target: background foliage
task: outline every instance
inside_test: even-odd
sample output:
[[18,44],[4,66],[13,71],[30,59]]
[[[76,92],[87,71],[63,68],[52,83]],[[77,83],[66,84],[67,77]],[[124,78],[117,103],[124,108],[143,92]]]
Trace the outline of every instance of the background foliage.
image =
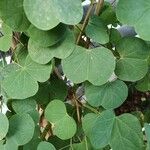
[[[0,48],[1,52],[0,71],[0,105],[2,110],[6,104],[8,108],[6,114],[0,113],[0,150],[84,150],[150,150],[150,49],[150,23],[149,19],[150,15],[150,0],[99,0],[98,2],[91,0],[90,4],[83,7],[81,0],[55,0],[0,0],[0,16],[1,20],[0,35]],[[10,56],[10,63],[6,62],[6,55]],[[126,29],[118,27],[128,25]]]

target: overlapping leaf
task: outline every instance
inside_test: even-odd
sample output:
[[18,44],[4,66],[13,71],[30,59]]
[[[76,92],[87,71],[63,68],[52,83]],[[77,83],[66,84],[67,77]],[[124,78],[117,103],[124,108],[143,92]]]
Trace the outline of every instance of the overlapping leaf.
[[[121,23],[130,25],[134,26],[137,32],[140,36],[142,38],[145,40],[150,41],[150,31],[146,29],[148,29],[150,25],[149,16],[150,18],[150,0],[132,0],[119,0],[117,7],[117,16],[118,18]],[[136,8],[138,9],[135,9]]]
[[37,150],[56,150],[54,146],[50,143],[48,142],[43,142],[45,141],[41,142],[40,142],[37,148]]
[[41,46],[36,42],[33,41],[32,38],[29,40],[28,51],[29,49],[29,54],[34,61],[41,64],[45,64],[47,63],[54,57],[58,58],[63,59],[67,57],[72,53],[75,48],[75,40],[74,36],[72,32],[68,31],[66,36],[64,40],[60,42],[53,46],[49,47],[45,47]]
[[148,47],[146,43],[142,40],[138,38],[132,37],[128,37],[121,39],[116,47],[116,49],[118,52],[120,56],[120,58],[117,62],[117,64],[115,72],[118,77],[122,80],[129,81],[133,81],[133,82],[141,79],[145,76],[148,70],[148,60],[149,52],[150,52]]
[[0,50],[5,52],[8,51],[12,44],[12,30],[9,28],[11,27],[9,27],[5,24],[3,22],[2,27],[2,36],[0,36]]
[[26,16],[23,9],[23,0],[1,0],[0,3],[0,16],[3,21],[14,30],[19,31],[23,31],[27,29],[30,25],[30,23],[26,17]]
[[[113,150],[119,150],[117,149],[126,150],[134,150],[132,149],[138,150],[142,150],[144,147],[143,139],[142,130],[139,120],[134,116],[130,114],[124,114],[119,116],[115,116],[113,112],[114,111],[109,110],[105,110],[107,111],[103,111],[97,118],[96,116],[90,119],[90,118],[89,114],[88,116],[86,115],[83,120],[84,125],[83,128],[85,132],[85,133],[89,138],[93,146],[98,149],[98,148],[102,148],[109,144]],[[87,124],[89,123],[89,119],[93,122],[89,129],[88,127],[87,129]]]
[[[31,0],[33,1],[28,0],[24,0],[24,9],[26,14],[28,18],[31,22],[34,25],[38,28],[44,30],[48,30],[53,28],[59,24],[59,22],[62,22],[66,24],[75,24],[79,23],[82,18],[83,12],[81,2],[80,0],[75,0],[77,1],[71,0],[68,4],[68,1],[66,0],[62,0],[61,3],[57,0],[47,0],[43,2],[42,0]],[[69,8],[69,12],[68,14],[68,10]],[[40,12],[40,16],[39,14]]]
[[51,70],[52,68],[51,64],[43,65],[38,64],[32,61],[32,59],[28,56],[21,55],[18,59],[20,63],[18,64],[14,64],[14,65],[16,69],[12,69],[4,76],[4,80],[2,82],[2,87],[11,98],[16,99],[24,99],[32,96],[35,95],[38,90],[38,82],[36,81],[43,82],[49,79]]
[[90,20],[86,29],[86,33],[88,37],[89,37],[95,42],[102,43],[100,44],[105,44],[109,42],[109,35],[107,29],[107,27],[104,23],[102,19],[99,18],[101,17],[96,16],[92,16],[92,18]]
[[112,74],[115,68],[115,59],[111,51],[105,48],[86,49],[82,47],[77,46],[73,53],[68,57],[62,61],[63,70],[67,77],[75,83],[79,83],[83,82],[87,80],[93,84],[96,85],[101,85],[107,82],[110,77]]
[[46,118],[52,125],[53,134],[59,137],[59,138],[64,140],[73,137],[76,131],[76,124],[73,118],[68,115],[66,111],[66,108],[63,102],[59,100],[53,100],[53,101],[49,103],[45,111],[45,116]]
[[95,107],[102,105],[105,109],[113,109],[118,107],[126,100],[128,93],[128,89],[126,85],[123,81],[117,80],[116,81],[110,82],[107,83],[101,86],[97,86],[89,85],[91,84],[86,85],[85,90],[85,94],[87,98],[87,102],[91,105]]
[[42,47],[46,47],[54,45],[65,38],[67,27],[66,29],[66,25],[62,24],[59,24],[59,25],[52,29],[47,31],[44,31],[37,28],[32,25],[31,25],[27,31],[28,35],[30,36],[31,40],[37,43]]
[[6,135],[8,131],[9,125],[8,119],[7,118],[4,114],[0,113],[0,140],[2,140]]

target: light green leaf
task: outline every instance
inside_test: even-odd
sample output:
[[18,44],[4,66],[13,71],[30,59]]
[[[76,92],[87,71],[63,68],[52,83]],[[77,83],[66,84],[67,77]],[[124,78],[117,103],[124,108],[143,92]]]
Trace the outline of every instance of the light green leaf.
[[9,27],[5,24],[3,22],[2,27],[2,32],[3,36],[1,37],[0,38],[0,50],[5,52],[8,51],[12,44],[12,30],[9,28],[11,27]]
[[101,17],[96,16],[92,16],[92,17],[89,21],[88,26],[86,28],[86,35],[91,38],[94,42],[99,42],[97,43],[105,44],[109,42],[109,35],[107,31],[107,27],[104,23],[102,19],[99,18]]
[[[118,18],[121,23],[131,25],[135,27],[135,29],[142,39],[143,38],[145,40],[150,41],[150,31],[146,29],[148,29],[150,25],[149,16],[150,18],[150,5],[149,7],[150,0],[132,0],[119,0],[117,7],[117,16]],[[138,9],[135,9],[136,8]]]
[[115,72],[119,79],[126,81],[131,81],[133,82],[142,79],[146,74],[148,70],[148,63],[147,61],[149,53],[150,52],[148,47],[146,43],[142,40],[138,38],[134,37],[127,37],[122,39],[121,39],[118,44],[116,48],[120,56],[120,58],[117,62],[117,64]]
[[31,111],[36,110],[36,101],[34,99],[30,98],[26,99],[20,100],[12,100],[12,107],[15,112],[19,114],[27,113]]
[[16,99],[25,99],[34,95],[35,95],[38,90],[38,85],[37,81],[42,82],[46,81],[49,78],[52,67],[51,64],[43,65],[38,64],[32,61],[30,57],[28,55],[26,58],[25,56],[25,60],[21,65],[16,64],[17,67],[16,68],[18,67],[18,69],[13,70],[6,75],[8,76],[5,76],[3,81],[2,82],[2,87],[11,98]]
[[136,89],[143,92],[150,91],[150,72],[148,72],[146,76],[144,78],[137,82],[136,87]]
[[38,44],[38,43],[33,41],[32,38],[29,40],[28,48],[29,52],[29,54],[34,61],[41,64],[45,64],[47,63],[54,57],[58,58],[63,59],[67,57],[72,53],[75,48],[75,39],[73,33],[70,31],[68,31],[66,36],[64,40],[60,42],[53,46],[49,47],[43,47]]
[[87,84],[85,88],[85,93],[87,100],[87,102],[91,105],[95,107],[99,106],[103,106],[106,109],[113,109],[119,107],[126,99],[128,95],[128,88],[126,84],[122,81],[118,80],[111,82],[109,82],[101,86],[94,86],[90,84]]
[[147,149],[145,150],[149,150],[150,148],[150,125],[147,123],[144,124],[145,131],[147,142]]
[[76,48],[70,56],[63,60],[62,61],[63,70],[67,77],[75,83],[79,83],[83,82],[87,80],[93,84],[96,85],[101,85],[107,82],[110,77],[112,74],[115,68],[115,59],[111,51],[105,48],[86,49],[82,47],[77,46]]
[[[52,125],[53,134],[59,137],[60,139],[65,140],[70,138],[73,137],[76,131],[76,124],[73,118],[68,115],[66,111],[66,108],[63,102],[59,100],[52,100],[54,101],[50,102],[46,108],[45,112],[45,116],[46,118]],[[67,130],[66,128],[67,125]],[[69,123],[69,127],[68,125]]]
[[9,130],[7,137],[7,140],[9,141],[16,142],[14,143],[18,145],[23,145],[27,143],[32,139],[34,132],[35,127],[34,122],[31,117],[27,114],[23,114],[21,115],[15,114],[17,115],[12,116],[9,121],[10,125]]
[[24,9],[27,16],[27,17],[32,24],[38,28],[42,30],[48,30],[53,28],[58,25],[60,21],[57,19],[53,11],[53,4],[51,0],[45,0],[43,3],[43,0],[24,0]]
[[[58,25],[59,21],[60,22],[71,25],[77,24],[81,21],[83,14],[83,9],[80,0],[75,0],[77,1],[71,0],[68,4],[68,1],[66,0],[62,0],[61,3],[57,0],[47,0],[43,2],[42,0],[31,0],[33,1],[28,0],[24,0],[24,9],[27,16],[33,25],[40,29],[44,30],[48,30],[53,28]],[[69,9],[69,14],[68,12]],[[40,16],[39,14],[40,11]]]
[[[72,0],[68,2],[68,0],[61,0],[61,4],[59,0],[51,0],[52,2],[54,14],[56,15],[60,22],[62,22],[66,24],[72,25],[77,24],[81,21],[83,14],[83,10],[81,2],[81,0]],[[69,14],[68,12],[69,9]]]
[[37,150],[56,150],[54,146],[50,143],[48,142],[43,141],[39,143]]
[[66,25],[62,24],[59,24],[59,25],[52,29],[47,31],[44,31],[37,28],[32,25],[31,25],[27,31],[28,35],[30,36],[31,40],[37,43],[42,47],[46,47],[54,45],[64,38],[66,34]]
[[66,112],[66,108],[63,102],[59,100],[54,100],[50,102],[46,108],[45,113],[46,120],[47,118],[49,122],[57,122],[57,121],[62,119],[67,113]]
[[121,149],[122,150],[144,150],[144,145],[143,140],[142,129],[139,120],[134,116],[130,114],[124,114],[117,117],[116,118],[113,127],[111,139],[110,144],[112,149],[115,150]]
[[0,140],[2,140],[6,135],[8,131],[9,125],[8,119],[7,118],[4,114],[0,113]]
[[0,16],[3,21],[14,30],[17,31],[24,31],[29,27],[30,23],[26,17],[23,9],[23,0],[1,0],[0,3]]

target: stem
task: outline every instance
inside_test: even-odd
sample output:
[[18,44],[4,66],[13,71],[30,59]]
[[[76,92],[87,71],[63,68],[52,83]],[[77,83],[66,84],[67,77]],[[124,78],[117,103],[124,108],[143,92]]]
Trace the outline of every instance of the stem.
[[89,105],[85,104],[83,104],[84,107],[88,109],[97,114],[101,113],[100,112],[94,108]]
[[99,15],[100,12],[103,6],[104,2],[104,0],[99,0],[96,7],[95,11],[95,15]]
[[95,2],[92,0],[86,15],[84,21],[80,32],[77,39],[76,44],[78,45],[80,41],[82,34],[84,31],[88,22],[92,9]]

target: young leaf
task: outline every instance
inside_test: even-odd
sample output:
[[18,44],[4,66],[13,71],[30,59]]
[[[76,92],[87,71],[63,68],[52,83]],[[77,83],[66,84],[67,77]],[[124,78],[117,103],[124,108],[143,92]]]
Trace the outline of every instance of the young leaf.
[[0,113],[0,140],[2,140],[6,135],[8,131],[9,126],[9,122],[7,118],[4,114]]
[[109,49],[103,48],[86,49],[82,47],[77,46],[76,48],[71,55],[62,61],[63,70],[67,77],[75,83],[79,83],[83,82],[87,80],[93,84],[96,85],[101,85],[107,82],[110,77],[112,74],[115,68],[115,59],[113,55]]
[[113,109],[119,107],[126,99],[128,95],[128,88],[124,82],[119,80],[115,80],[117,81],[109,82],[101,86],[94,86],[90,84],[87,84],[85,88],[85,94],[87,98],[87,102],[91,105],[95,107],[102,106],[106,109]]

